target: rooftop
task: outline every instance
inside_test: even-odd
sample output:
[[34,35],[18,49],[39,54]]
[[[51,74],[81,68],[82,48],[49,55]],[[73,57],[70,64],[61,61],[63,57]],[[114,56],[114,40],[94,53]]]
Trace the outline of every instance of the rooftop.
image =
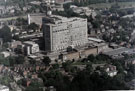
[[97,38],[89,37],[88,40],[90,41],[99,42],[103,42],[105,41]]
[[78,20],[86,20],[86,19],[75,17],[69,18],[56,15],[52,15],[48,17],[47,16],[43,18],[43,21],[48,24],[57,24],[61,23],[70,22]]
[[32,46],[30,45],[34,46],[32,45],[38,45],[34,42],[30,41],[26,41],[25,43],[24,41],[24,44]]
[[29,3],[35,5],[40,5],[42,3],[39,1],[33,1]]
[[1,85],[0,86],[0,91],[5,89],[9,89],[7,86]]

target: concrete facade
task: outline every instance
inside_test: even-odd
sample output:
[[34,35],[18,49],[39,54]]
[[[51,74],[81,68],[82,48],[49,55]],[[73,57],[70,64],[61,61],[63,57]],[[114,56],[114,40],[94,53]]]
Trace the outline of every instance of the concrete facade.
[[2,52],[1,51],[0,55],[5,58],[9,57],[10,56],[10,52],[6,51]]
[[7,86],[1,85],[0,86],[0,91],[9,91],[9,88]]
[[71,52],[73,53],[68,53],[64,55],[63,56],[63,60],[74,60],[72,59],[77,60],[80,58],[80,53],[78,52]]
[[96,47],[92,48],[89,48],[85,49],[80,52],[81,58],[84,58],[90,55],[90,54],[97,55],[98,53],[98,48]]
[[50,58],[52,58],[50,59],[54,61],[57,60],[61,61],[72,60],[79,60],[81,58],[85,58],[91,54],[96,55],[98,54],[98,47],[94,47],[92,48],[88,48],[77,51],[68,52],[58,53],[50,54],[46,55]]
[[27,41],[23,43],[25,46],[24,50],[25,48],[25,54],[28,55],[39,52],[39,48],[38,44],[34,43],[36,42]]
[[76,18],[69,18],[58,16],[51,15],[53,16],[43,18],[43,31],[45,43],[45,51],[55,52],[59,51],[66,50],[66,48],[70,46],[75,47],[80,46],[78,47],[86,45],[87,41],[88,43],[87,34],[87,19],[78,18],[74,17]]

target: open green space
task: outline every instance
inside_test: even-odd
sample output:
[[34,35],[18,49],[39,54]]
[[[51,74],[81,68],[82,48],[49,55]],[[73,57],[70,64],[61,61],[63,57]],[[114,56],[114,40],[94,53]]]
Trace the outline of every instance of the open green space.
[[[97,4],[93,4],[89,5],[89,7],[98,8],[109,8],[113,5],[117,3],[99,3]],[[122,8],[131,8],[135,7],[135,2],[118,2],[118,5]]]

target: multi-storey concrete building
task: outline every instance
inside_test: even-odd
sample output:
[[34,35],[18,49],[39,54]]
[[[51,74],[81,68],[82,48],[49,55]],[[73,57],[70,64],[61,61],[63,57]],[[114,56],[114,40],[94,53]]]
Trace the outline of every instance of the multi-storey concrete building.
[[70,46],[75,47],[80,46],[78,47],[86,45],[87,41],[87,19],[79,18],[76,17],[72,18],[68,18],[60,16],[52,15],[51,16],[43,18],[43,31],[45,43],[45,51],[49,51],[54,52],[65,50],[66,48]]
[[38,44],[34,43],[36,42],[29,41],[27,41],[22,44],[26,45],[24,47],[25,54],[28,55],[39,52],[39,48]]

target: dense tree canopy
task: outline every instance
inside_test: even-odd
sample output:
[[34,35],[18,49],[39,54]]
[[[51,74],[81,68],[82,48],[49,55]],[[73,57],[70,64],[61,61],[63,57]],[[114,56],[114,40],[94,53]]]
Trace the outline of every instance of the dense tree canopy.
[[68,78],[70,77],[65,76],[58,71],[51,71],[41,75],[41,78],[43,78],[45,86],[52,86],[56,87],[57,91],[99,91],[111,89],[112,90],[119,90],[128,89],[125,85],[123,81],[119,80],[121,76],[112,78],[110,77],[106,74],[102,74],[102,75],[97,72],[92,73],[92,74],[88,72],[89,68],[86,68],[88,69],[79,72],[75,75],[72,81]]
[[12,38],[12,36],[11,29],[7,26],[6,25],[1,29],[0,30],[0,38],[3,38],[3,41],[6,42],[10,42]]
[[33,30],[38,30],[39,29],[39,25],[35,24],[36,23],[31,23],[28,27],[28,29]]

